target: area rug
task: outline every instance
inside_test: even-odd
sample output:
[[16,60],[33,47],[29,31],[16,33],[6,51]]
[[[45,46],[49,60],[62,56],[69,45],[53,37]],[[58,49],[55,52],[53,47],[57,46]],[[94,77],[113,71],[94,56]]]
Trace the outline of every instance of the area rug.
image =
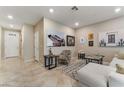
[[82,60],[78,60],[78,61],[74,63],[70,63],[68,66],[64,65],[65,66],[60,66],[59,69],[60,70],[67,75],[76,80],[77,80],[77,71],[81,69],[81,68],[85,66],[85,62]]

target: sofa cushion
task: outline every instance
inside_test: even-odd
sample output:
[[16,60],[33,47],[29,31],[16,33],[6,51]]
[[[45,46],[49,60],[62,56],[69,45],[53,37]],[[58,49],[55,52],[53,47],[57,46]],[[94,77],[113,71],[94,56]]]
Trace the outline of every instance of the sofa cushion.
[[109,87],[124,87],[124,75],[122,74],[117,73],[113,71],[113,73],[112,71],[109,75],[108,82],[109,80]]
[[116,64],[116,72],[122,74],[124,74],[124,65]]
[[86,85],[90,87],[106,87],[107,85],[107,81],[108,75],[111,71],[115,70],[114,71],[116,70],[111,67],[98,64],[94,63],[90,63],[88,64],[84,67],[80,69],[77,73],[78,73],[78,78],[80,82],[85,84]]

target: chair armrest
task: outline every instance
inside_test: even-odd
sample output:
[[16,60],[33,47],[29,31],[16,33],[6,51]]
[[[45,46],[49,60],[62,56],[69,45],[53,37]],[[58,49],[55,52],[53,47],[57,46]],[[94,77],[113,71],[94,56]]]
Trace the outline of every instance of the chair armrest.
[[122,74],[120,74],[116,72],[111,72],[109,76],[108,83],[109,83],[109,87],[124,87],[124,75]]

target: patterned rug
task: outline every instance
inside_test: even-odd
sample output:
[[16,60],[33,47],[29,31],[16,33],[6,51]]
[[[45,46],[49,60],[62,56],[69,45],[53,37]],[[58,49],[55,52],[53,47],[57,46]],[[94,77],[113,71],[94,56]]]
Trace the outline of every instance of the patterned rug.
[[59,70],[62,70],[62,72],[74,79],[77,80],[77,73],[76,72],[80,69],[85,66],[85,62],[81,60],[78,60],[77,62],[69,64],[68,66],[64,65],[59,67]]

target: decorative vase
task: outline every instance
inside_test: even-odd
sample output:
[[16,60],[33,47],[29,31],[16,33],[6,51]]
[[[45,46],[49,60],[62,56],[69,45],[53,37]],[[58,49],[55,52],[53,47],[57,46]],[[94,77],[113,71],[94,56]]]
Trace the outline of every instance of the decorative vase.
[[52,56],[53,54],[51,48],[49,50],[49,55]]

